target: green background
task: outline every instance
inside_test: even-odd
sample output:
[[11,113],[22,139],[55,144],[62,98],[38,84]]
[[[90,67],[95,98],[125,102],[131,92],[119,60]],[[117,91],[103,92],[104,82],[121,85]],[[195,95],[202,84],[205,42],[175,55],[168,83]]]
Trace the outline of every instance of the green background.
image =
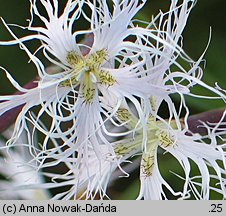
[[[226,88],[226,12],[226,0],[198,0],[198,1],[195,7],[192,11],[183,35],[184,39],[184,49],[190,57],[192,57],[196,61],[205,49],[209,38],[210,26],[212,29],[212,37],[211,42],[205,56],[206,62],[206,66],[203,80],[213,86],[216,81],[221,87]],[[18,82],[22,85],[26,84],[30,80],[35,77],[37,73],[33,63],[28,64],[29,59],[25,52],[17,46],[0,46],[0,66],[6,68]],[[3,17],[7,23],[14,23],[25,26],[29,23],[25,20],[30,18],[29,5],[29,0],[0,0],[0,17]],[[128,184],[128,179],[123,179],[121,180],[111,187],[109,192],[114,198],[121,199],[135,199],[139,189],[138,181],[134,181],[138,176],[139,171],[135,171],[130,178],[131,184]],[[138,16],[140,19],[150,20],[152,15],[156,15],[160,9],[163,11],[167,11],[170,0],[148,0],[148,1],[145,7]],[[188,104],[192,113],[197,113],[216,108],[222,107],[223,103],[212,101],[200,100],[188,98]],[[0,94],[6,94],[13,93],[14,90],[6,78],[3,71],[0,71]],[[1,22],[0,23],[0,40],[4,40],[11,39],[11,37]],[[164,175],[166,178],[169,174],[168,169],[164,169],[167,163],[168,166],[172,165],[173,168],[178,167],[166,157],[162,164]],[[25,44],[33,51],[34,51],[38,43],[29,42]],[[14,31],[19,37],[24,35],[24,31],[19,29],[13,28]],[[201,94],[205,94],[205,90],[198,88],[194,91]],[[177,180],[171,177],[171,181],[178,185]]]

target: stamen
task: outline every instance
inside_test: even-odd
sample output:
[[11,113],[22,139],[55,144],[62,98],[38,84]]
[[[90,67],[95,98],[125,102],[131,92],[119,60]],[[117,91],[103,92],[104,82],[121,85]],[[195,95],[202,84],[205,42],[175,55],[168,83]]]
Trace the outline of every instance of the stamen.
[[86,63],[87,61],[87,64],[91,65],[95,65],[93,66],[98,67],[104,63],[107,59],[106,56],[107,58],[107,53],[106,49],[102,49],[104,50],[100,50],[95,53],[92,54],[88,57]]
[[103,85],[111,86],[115,84],[116,81],[110,73],[109,75],[109,73],[102,70],[99,72],[99,82]]
[[84,77],[84,82],[82,84],[81,91],[82,91],[81,93],[87,103],[91,103],[96,93],[96,89],[94,83],[92,82],[92,78],[89,73],[85,72]]
[[141,149],[142,137],[138,135],[135,139],[136,140],[132,139],[128,139],[128,141],[126,142],[119,143],[114,146],[114,151],[116,155],[120,157],[124,157],[130,155],[136,154],[136,153],[141,151]]
[[130,120],[132,116],[131,113],[130,114],[128,110],[124,108],[120,108],[120,110],[119,108],[116,114],[117,117],[120,121],[125,122],[126,122]]
[[80,64],[84,61],[83,60],[82,56],[81,56],[78,54],[72,51],[70,52],[69,52],[66,58],[69,64],[75,68]]
[[162,130],[158,131],[157,130],[156,134],[158,138],[158,139],[160,142],[160,146],[166,148],[170,146],[173,146],[175,143],[175,141],[172,136],[168,133],[164,131],[160,131]]
[[66,87],[76,86],[81,83],[81,96],[84,97],[86,102],[91,103],[95,95],[96,89],[95,84],[98,83],[105,85],[112,86],[116,81],[111,74],[100,69],[101,66],[106,60],[107,53],[105,49],[96,52],[92,54],[86,56],[82,56],[73,51],[68,53],[67,58],[68,63],[70,64],[73,69],[70,79],[66,80],[59,85]]
[[157,148],[156,144],[155,146],[154,144],[151,149],[147,152],[143,153],[141,161],[141,174],[145,176],[146,177],[148,177],[152,175],[153,173],[154,166]]
[[[126,123],[125,126],[129,129],[133,129],[137,126],[137,122],[138,122],[137,118],[130,113],[129,110],[128,110],[124,108],[119,108],[115,115],[118,120],[122,123],[124,123],[122,124]],[[139,133],[138,130],[137,133]]]

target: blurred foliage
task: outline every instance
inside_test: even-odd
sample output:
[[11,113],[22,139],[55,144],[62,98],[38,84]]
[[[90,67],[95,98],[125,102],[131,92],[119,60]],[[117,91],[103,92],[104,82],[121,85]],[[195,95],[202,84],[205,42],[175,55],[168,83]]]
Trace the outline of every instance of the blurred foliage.
[[[190,57],[196,60],[201,56],[207,45],[210,34],[210,26],[211,28],[211,42],[205,55],[206,63],[204,76],[203,80],[207,83],[213,86],[216,81],[221,87],[225,88],[226,84],[226,28],[225,23],[226,17],[225,13],[226,9],[226,0],[198,0],[196,5],[191,14],[183,35],[184,39],[184,49]],[[37,75],[37,71],[32,63],[28,63],[29,59],[26,53],[17,46],[0,46],[0,65],[8,70],[19,83],[23,85],[29,81]],[[26,26],[30,17],[29,4],[29,0],[0,0],[0,17],[3,17],[7,23],[15,23],[24,26]],[[139,190],[139,184],[138,180],[139,176],[139,170],[136,170],[130,178],[132,183],[128,185],[128,179],[123,178],[116,182],[118,190],[113,190],[114,187],[110,188],[110,192],[115,199],[135,199]],[[146,6],[140,13],[138,17],[142,19],[149,20],[160,11],[160,8],[163,12],[168,10],[170,0],[148,0]],[[197,113],[223,106],[221,102],[188,98],[188,104],[191,110],[191,113]],[[164,156],[164,159],[160,165],[163,175],[167,180],[170,176],[170,182],[176,186],[180,186],[180,181],[171,174],[168,169],[163,169],[167,166],[173,171],[177,171],[179,167],[170,157]],[[5,76],[3,71],[1,71],[0,86],[0,94],[6,94],[13,93],[14,90]],[[13,39],[7,31],[2,22],[0,22],[0,40],[8,40]],[[26,44],[31,51],[35,51],[40,42],[36,42],[27,42]],[[24,31],[15,27],[11,27],[18,37],[24,36]],[[201,88],[197,88],[193,90],[200,94],[205,94],[205,90]],[[61,2],[65,2],[65,0],[58,0]]]

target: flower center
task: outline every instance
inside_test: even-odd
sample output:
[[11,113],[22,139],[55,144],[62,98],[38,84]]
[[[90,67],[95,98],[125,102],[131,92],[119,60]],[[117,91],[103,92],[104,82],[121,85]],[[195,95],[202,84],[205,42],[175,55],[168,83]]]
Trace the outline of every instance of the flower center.
[[75,52],[69,52],[67,56],[67,60],[73,69],[73,70],[70,74],[70,78],[61,83],[61,87],[62,86],[74,87],[80,85],[80,96],[82,96],[86,102],[91,103],[97,91],[96,85],[98,84],[110,86],[114,84],[116,82],[112,75],[108,72],[100,68],[106,62],[107,54],[106,50],[101,50],[91,54],[90,54],[86,56],[82,56],[78,54]]

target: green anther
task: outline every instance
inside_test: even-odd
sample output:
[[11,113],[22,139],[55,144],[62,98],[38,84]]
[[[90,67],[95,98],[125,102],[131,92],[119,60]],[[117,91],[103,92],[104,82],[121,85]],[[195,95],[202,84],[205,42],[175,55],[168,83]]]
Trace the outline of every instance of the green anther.
[[84,82],[83,82],[81,90],[82,90],[82,94],[84,98],[84,99],[87,103],[91,103],[96,93],[96,89],[94,84],[92,83],[91,78],[89,75],[89,73],[85,73],[84,76]]
[[170,134],[163,131],[158,131],[156,135],[158,136],[158,140],[160,141],[160,146],[164,147],[165,148],[170,147],[168,146],[173,146],[175,144],[175,140],[170,136]]
[[146,176],[144,177],[148,177],[152,175],[153,173],[154,163],[155,155],[148,152],[149,153],[144,153],[142,157],[141,164],[142,174]]
[[116,113],[117,118],[121,121],[124,122],[129,121],[130,120],[132,116],[127,109],[123,108],[119,108],[117,112]]
[[122,156],[123,157],[132,153],[140,151],[141,147],[141,141],[139,140],[140,141],[132,140],[133,139],[127,141],[129,142],[126,143],[119,143],[116,145],[114,147],[115,154],[118,156]]
[[97,51],[95,53],[89,54],[86,56],[82,56],[78,54],[75,52],[69,52],[67,56],[67,60],[73,69],[73,70],[70,75],[71,75],[69,79],[61,83],[61,86],[67,87],[76,86],[79,84],[81,85],[80,92],[81,90],[81,96],[84,97],[84,98],[87,103],[91,103],[96,93],[96,87],[94,83],[93,78],[95,77],[98,83],[105,85],[111,86],[112,85],[116,82],[115,80],[109,73],[102,70],[101,69],[102,64],[106,61],[107,53],[105,49]]
[[91,54],[88,58],[87,62],[91,64],[96,66],[100,66],[104,62],[106,61],[107,52],[104,48],[103,50],[100,50],[95,53]]
[[116,111],[116,116],[118,120],[122,123],[126,123],[126,125],[125,126],[130,129],[134,129],[136,126],[138,121],[136,117],[126,109],[124,108],[119,108],[117,112]]
[[79,55],[72,51],[68,53],[67,58],[68,63],[75,69],[71,72],[71,76],[70,79],[64,81],[60,83],[60,86],[67,87],[75,86],[79,84],[79,82],[77,80],[78,72],[82,70],[83,69],[85,64],[84,61],[83,57]]
[[75,76],[72,76],[71,78],[60,83],[60,86],[66,87],[71,86],[75,86],[79,84]]
[[67,58],[66,58],[68,63],[75,68],[79,66],[77,65],[81,65],[83,62],[83,57],[79,55],[72,51],[68,53]]
[[125,146],[122,144],[121,145],[117,145],[114,149],[114,150],[116,154],[116,155],[120,156],[124,156],[130,152],[129,148]]
[[109,86],[115,85],[113,84],[117,81],[113,78],[113,76],[109,74],[109,73],[102,70],[99,72],[99,80],[100,84],[106,85]]
[[143,177],[148,177],[152,175],[153,174],[153,170],[155,165],[155,157],[157,157],[157,153],[158,143],[156,142],[152,143],[149,143],[148,149],[146,153],[145,151],[142,156],[141,163],[141,173],[145,176]]

